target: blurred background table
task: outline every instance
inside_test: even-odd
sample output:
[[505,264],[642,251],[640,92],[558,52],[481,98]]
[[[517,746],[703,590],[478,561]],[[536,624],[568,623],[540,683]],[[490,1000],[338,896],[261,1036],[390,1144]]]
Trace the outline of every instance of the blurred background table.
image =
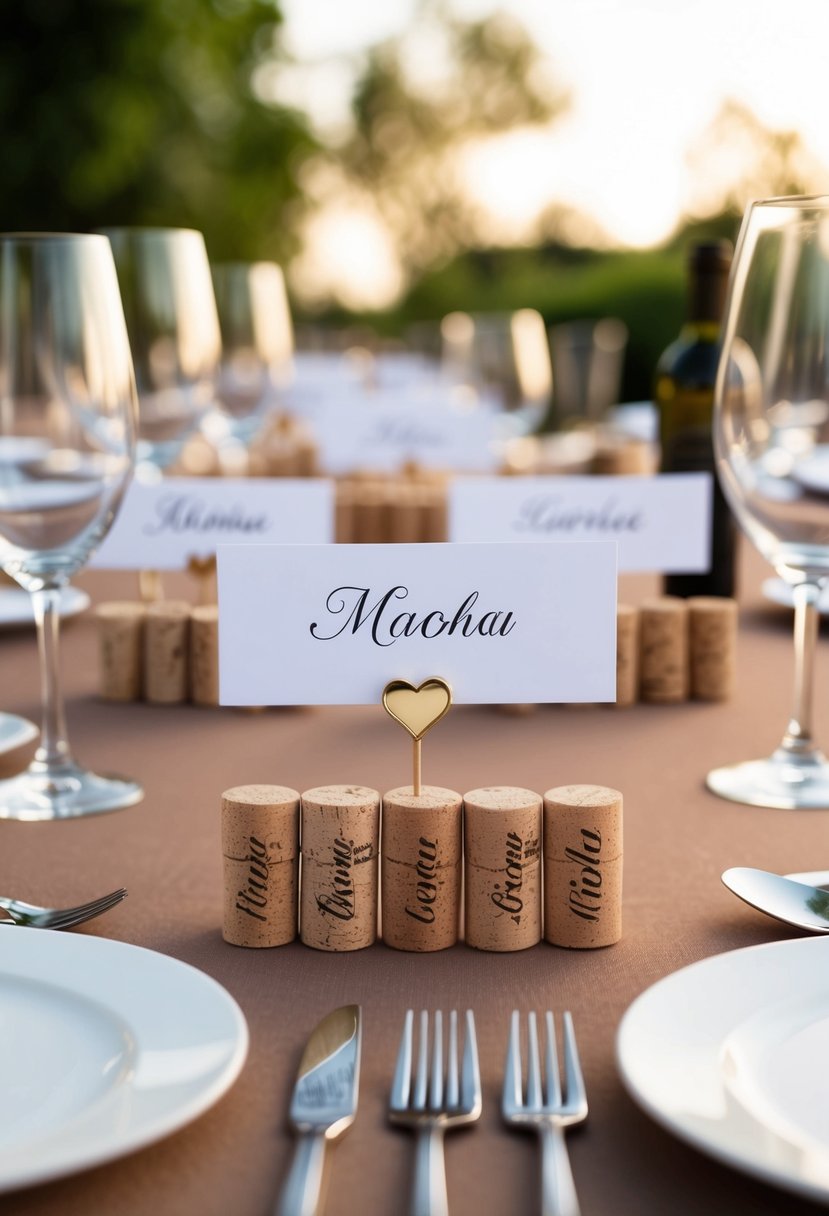
[[[718,800],[703,789],[704,773],[714,765],[770,751],[788,708],[792,662],[790,614],[760,600],[760,583],[769,571],[744,546],[738,696],[725,705],[541,707],[527,717],[506,716],[491,708],[456,708],[428,743],[424,778],[459,790],[505,782],[543,790],[570,781],[617,786],[625,795],[624,940],[606,951],[569,952],[544,945],[515,956],[483,954],[461,946],[437,955],[398,954],[380,945],[353,955],[325,955],[298,945],[253,952],[228,946],[221,939],[219,796],[226,787],[249,782],[283,783],[301,789],[330,782],[359,782],[385,790],[405,780],[409,749],[380,708],[244,711],[103,704],[98,700],[94,622],[88,614],[66,627],[65,686],[77,754],[100,771],[131,772],[145,784],[146,801],[131,810],[70,823],[0,823],[0,890],[43,903],[71,903],[124,884],[130,898],[88,930],[167,953],[201,968],[230,989],[249,1019],[250,1060],[234,1089],[206,1117],[161,1143],[111,1165],[0,1200],[0,1210],[28,1216],[181,1214],[259,1216],[271,1210],[292,1149],[285,1121],[290,1089],[305,1037],[318,1017],[338,1003],[361,1002],[366,1016],[359,1119],[333,1154],[327,1216],[398,1214],[409,1183],[413,1142],[386,1124],[386,1103],[403,1015],[408,1006],[475,1008],[486,1102],[478,1129],[451,1138],[446,1146],[452,1216],[520,1214],[537,1211],[538,1161],[532,1139],[511,1134],[499,1122],[500,1089],[509,1013],[514,1008],[571,1008],[576,1021],[590,1100],[590,1122],[570,1139],[573,1164],[584,1212],[632,1216],[695,1213],[808,1213],[813,1206],[727,1170],[673,1139],[645,1117],[626,1095],[615,1068],[614,1039],[620,1017],[634,997],[660,977],[710,954],[788,936],[786,929],[741,905],[718,881],[728,865],[753,865],[783,872],[829,865],[829,814],[750,809]],[[37,659],[33,632],[0,637],[5,709],[36,717]],[[79,579],[95,600],[132,594],[132,580],[98,574]],[[635,602],[656,588],[654,578],[624,578],[620,597]],[[818,706],[818,736],[829,737],[826,703]],[[826,646],[819,645],[818,687],[826,674]]]

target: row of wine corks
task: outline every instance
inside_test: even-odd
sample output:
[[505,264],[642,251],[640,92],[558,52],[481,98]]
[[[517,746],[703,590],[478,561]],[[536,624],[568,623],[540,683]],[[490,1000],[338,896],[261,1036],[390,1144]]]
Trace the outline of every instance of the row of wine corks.
[[335,536],[338,543],[397,543],[442,542],[447,540],[447,493],[445,481],[440,477],[399,480],[374,478],[345,478],[337,483]]
[[160,704],[178,704],[190,701],[198,705],[216,706],[219,700],[218,654],[218,609],[215,604],[194,607],[183,601],[161,600],[153,603],[115,602],[100,604],[96,610],[99,641],[100,696],[107,701],[144,701]]
[[640,701],[663,704],[679,703],[690,699],[716,702],[728,700],[733,694],[736,674],[737,605],[735,600],[721,597],[695,597],[687,599],[664,596],[645,600],[638,608],[620,603],[617,615],[617,705],[626,706]]
[[428,952],[446,949],[459,941],[463,890],[465,942],[474,949],[501,952],[523,950],[544,940],[563,947],[592,948],[613,944],[621,937],[622,840],[622,794],[605,786],[577,785],[549,789],[543,796],[517,787],[488,787],[465,794],[429,785],[416,796],[410,787],[394,789],[381,798],[376,790],[358,786],[326,786],[302,793],[282,786],[252,785],[229,789],[222,795],[222,841],[224,873],[223,936],[230,944],[252,947],[276,947],[296,939],[318,950],[344,952],[369,947],[380,935],[388,946],[403,951]]

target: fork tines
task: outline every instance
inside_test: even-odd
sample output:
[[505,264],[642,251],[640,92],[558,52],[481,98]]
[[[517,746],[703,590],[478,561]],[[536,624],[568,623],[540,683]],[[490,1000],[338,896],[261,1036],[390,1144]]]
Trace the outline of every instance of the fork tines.
[[465,1017],[465,1038],[462,1055],[459,1049],[459,1028],[457,1011],[450,1011],[448,1018],[448,1028],[444,1067],[444,1019],[441,1011],[435,1011],[430,1034],[430,1018],[427,1010],[420,1013],[416,1059],[414,1047],[414,1012],[410,1009],[406,1014],[391,1092],[390,1113],[400,1121],[409,1121],[418,1116],[431,1117],[442,1115],[453,1121],[477,1119],[481,1106],[481,1087],[473,1012],[467,1011]]
[[562,1017],[565,1091],[563,1095],[556,1043],[555,1021],[551,1011],[545,1013],[544,1081],[542,1081],[541,1054],[537,1015],[531,1011],[527,1017],[527,1083],[525,1092],[522,1081],[521,1033],[520,1014],[514,1010],[511,1020],[502,1101],[504,1117],[511,1121],[532,1120],[533,1116],[554,1117],[562,1126],[582,1121],[587,1115],[586,1093],[576,1043],[571,1013],[565,1011]]

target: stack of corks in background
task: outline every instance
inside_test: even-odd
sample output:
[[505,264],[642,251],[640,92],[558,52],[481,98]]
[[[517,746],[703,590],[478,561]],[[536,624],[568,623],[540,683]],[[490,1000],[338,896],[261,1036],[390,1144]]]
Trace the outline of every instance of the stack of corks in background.
[[358,474],[339,480],[336,485],[336,515],[335,538],[338,543],[397,543],[442,542],[447,540],[447,479],[445,475],[408,466],[400,477],[383,477],[376,474]]
[[156,704],[180,704],[186,702],[204,706],[218,706],[218,609],[216,605],[193,606],[183,601],[162,600],[149,604],[122,602],[101,603],[95,610],[98,629],[100,695],[107,701],[125,702],[142,700]]
[[736,675],[737,621],[738,613],[736,600],[719,597],[694,597],[687,599],[669,596],[646,599],[638,608],[619,604],[617,618],[617,706],[627,706],[639,700],[657,704],[677,704],[690,699],[713,702],[726,701],[733,695]]
[[622,794],[602,786],[576,785],[553,788],[543,796],[519,787],[486,787],[466,793],[426,785],[417,796],[410,787],[394,789],[381,798],[377,790],[361,786],[327,786],[300,793],[284,786],[238,786],[222,795],[222,840],[224,875],[223,936],[231,944],[252,947],[283,945],[299,936],[304,944],[323,951],[347,952],[371,946],[379,937],[392,949],[422,953],[448,949],[464,937],[469,947],[497,953],[528,949],[543,940],[558,946],[587,949],[611,945],[621,938],[622,865]]

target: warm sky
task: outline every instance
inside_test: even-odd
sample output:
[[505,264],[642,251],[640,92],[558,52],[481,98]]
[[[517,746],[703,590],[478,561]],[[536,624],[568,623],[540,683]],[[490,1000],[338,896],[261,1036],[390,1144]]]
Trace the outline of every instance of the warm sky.
[[[729,97],[745,103],[771,129],[797,129],[815,156],[829,168],[829,0],[499,0],[451,0],[454,12],[473,17],[501,8],[519,18],[549,58],[551,74],[571,92],[570,110],[547,130],[517,132],[468,158],[470,188],[485,198],[507,236],[517,236],[550,201],[570,203],[594,217],[610,237],[625,245],[649,245],[668,236],[682,212],[699,200],[703,184],[690,173],[686,155]],[[313,70],[286,85],[331,128],[343,114],[349,79],[349,57],[382,38],[414,30],[415,0],[282,0],[287,47]],[[346,230],[351,232],[350,251],[376,264],[375,299],[393,296],[396,282],[380,237],[361,216],[322,222],[311,235],[331,281],[345,282],[351,274],[346,255],[338,268],[336,256]]]

